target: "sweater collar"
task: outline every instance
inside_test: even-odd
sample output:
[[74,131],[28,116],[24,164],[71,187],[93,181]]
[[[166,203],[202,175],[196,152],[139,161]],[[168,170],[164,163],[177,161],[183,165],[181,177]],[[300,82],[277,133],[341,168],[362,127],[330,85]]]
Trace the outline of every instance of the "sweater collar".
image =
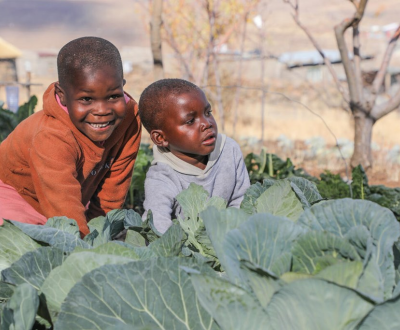
[[172,167],[176,171],[183,174],[198,176],[206,174],[213,167],[217,161],[222,151],[225,144],[226,139],[226,135],[222,134],[218,134],[216,145],[214,149],[209,156],[209,158],[205,169],[203,170],[180,159],[174,155],[166,148],[155,146],[153,149],[154,159],[152,165],[159,163],[164,163]]

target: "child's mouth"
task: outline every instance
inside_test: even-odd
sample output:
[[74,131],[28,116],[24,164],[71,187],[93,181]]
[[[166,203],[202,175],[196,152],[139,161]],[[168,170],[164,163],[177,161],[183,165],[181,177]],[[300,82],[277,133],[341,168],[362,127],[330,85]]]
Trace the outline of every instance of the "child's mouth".
[[212,145],[214,144],[216,140],[215,136],[212,136],[208,137],[205,141],[204,139],[203,144],[209,146],[207,145]]
[[101,123],[89,123],[90,126],[96,129],[102,129],[107,127],[114,123],[114,121],[107,121],[109,122]]

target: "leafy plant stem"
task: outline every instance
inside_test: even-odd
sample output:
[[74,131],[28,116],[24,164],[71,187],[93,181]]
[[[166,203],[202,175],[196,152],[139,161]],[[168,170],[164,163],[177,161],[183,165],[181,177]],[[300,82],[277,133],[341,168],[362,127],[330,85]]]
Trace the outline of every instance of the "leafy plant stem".
[[363,183],[363,179],[361,176],[361,199],[364,200],[364,188]]
[[193,235],[194,234],[189,234],[188,236],[188,240],[192,245],[196,247],[197,251],[198,250],[200,254],[205,255],[205,253],[201,245],[202,244],[199,244]]
[[272,177],[273,177],[273,169],[272,154],[270,153],[268,154],[269,164],[268,163],[269,171],[269,176]]

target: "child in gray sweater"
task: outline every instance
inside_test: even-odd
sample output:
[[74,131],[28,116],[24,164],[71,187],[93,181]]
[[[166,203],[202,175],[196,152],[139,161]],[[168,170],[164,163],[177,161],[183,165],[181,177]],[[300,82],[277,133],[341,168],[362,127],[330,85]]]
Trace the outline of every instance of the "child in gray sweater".
[[163,233],[172,225],[172,219],[183,215],[175,197],[191,183],[201,185],[211,196],[218,196],[226,200],[228,206],[239,207],[245,193],[250,184],[249,177],[243,159],[242,153],[237,143],[232,139],[222,134],[218,134],[217,124],[212,114],[211,106],[202,90],[190,82],[180,79],[163,79],[153,83],[144,90],[139,100],[139,113],[143,125],[149,133],[154,145],[154,160],[146,176],[145,184],[144,219],[148,210],[152,210],[154,223],[157,230]]

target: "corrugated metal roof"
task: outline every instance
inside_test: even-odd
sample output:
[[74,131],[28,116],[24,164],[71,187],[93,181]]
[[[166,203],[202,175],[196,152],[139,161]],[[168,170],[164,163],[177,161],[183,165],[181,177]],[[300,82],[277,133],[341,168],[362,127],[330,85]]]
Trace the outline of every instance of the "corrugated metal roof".
[[[282,54],[278,57],[278,61],[279,61],[287,65],[288,68],[293,68],[303,66],[321,65],[324,64],[323,58],[317,50],[306,50],[308,51],[287,52]],[[329,50],[324,49],[323,52],[325,56],[329,59],[331,63],[341,63],[341,56],[338,50]],[[368,59],[373,58],[370,56],[360,56],[364,59]],[[348,57],[352,58],[352,54],[350,52]]]
[[11,59],[19,57],[22,55],[21,51],[17,48],[3,39],[1,37],[0,40],[0,59]]

